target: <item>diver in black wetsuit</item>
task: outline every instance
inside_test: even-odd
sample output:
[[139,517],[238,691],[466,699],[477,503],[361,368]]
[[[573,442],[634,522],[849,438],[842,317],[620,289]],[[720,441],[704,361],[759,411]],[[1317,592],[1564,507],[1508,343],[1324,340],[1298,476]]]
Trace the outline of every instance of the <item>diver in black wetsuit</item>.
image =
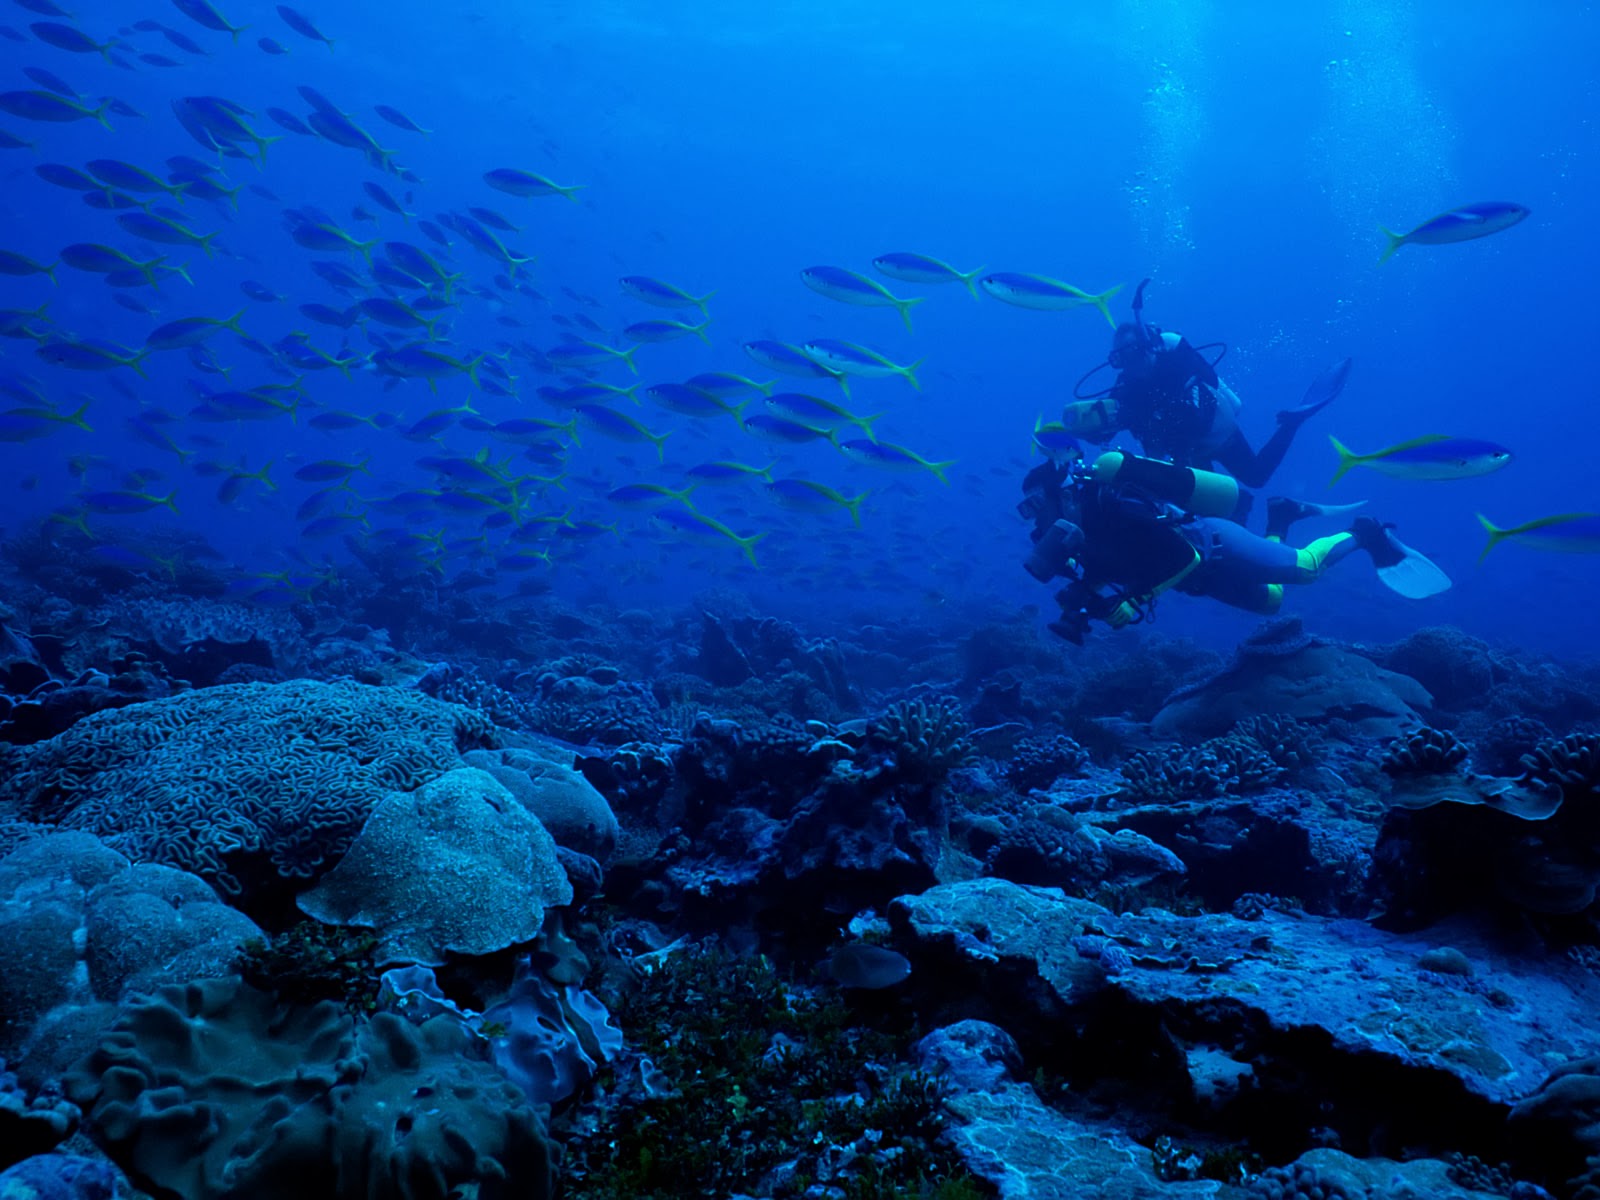
[[1451,582],[1432,562],[1395,539],[1386,525],[1368,517],[1359,518],[1348,530],[1294,548],[1284,541],[1293,522],[1323,510],[1282,497],[1269,501],[1267,536],[1257,536],[1232,519],[1241,496],[1237,479],[1218,473],[1109,451],[1090,464],[1041,463],[1026,476],[1020,513],[1033,523],[1034,548],[1024,567],[1042,583],[1063,575],[1071,581],[1055,595],[1062,614],[1049,628],[1070,642],[1081,643],[1092,618],[1118,629],[1148,619],[1160,594],[1172,590],[1209,597],[1248,611],[1270,614],[1282,604],[1284,585],[1314,583],[1325,571],[1357,549],[1369,553],[1385,586],[1410,598],[1422,598],[1446,589]]
[[[1067,432],[1101,445],[1123,429],[1133,435],[1147,456],[1205,470],[1217,464],[1246,488],[1263,487],[1283,459],[1301,425],[1340,394],[1352,363],[1346,358],[1312,384],[1299,407],[1278,412],[1278,427],[1259,451],[1252,449],[1236,422],[1243,403],[1214,369],[1221,358],[1209,359],[1178,332],[1164,332],[1143,322],[1144,281],[1138,286],[1133,303],[1134,320],[1117,326],[1107,361],[1080,379],[1074,394],[1076,401],[1065,406],[1062,422]],[[1119,372],[1113,385],[1100,392],[1084,394],[1081,389],[1091,376],[1108,367]]]

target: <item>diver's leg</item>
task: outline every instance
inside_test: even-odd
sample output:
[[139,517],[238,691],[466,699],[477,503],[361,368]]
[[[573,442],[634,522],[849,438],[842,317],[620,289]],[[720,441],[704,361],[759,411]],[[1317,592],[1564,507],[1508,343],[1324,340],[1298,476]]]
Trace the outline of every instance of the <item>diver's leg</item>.
[[1211,541],[1213,551],[1207,562],[1207,569],[1242,584],[1303,584],[1313,582],[1323,572],[1361,546],[1356,537],[1346,532],[1319,539],[1302,548],[1294,548],[1281,541],[1256,535],[1231,522],[1205,518],[1198,523]]

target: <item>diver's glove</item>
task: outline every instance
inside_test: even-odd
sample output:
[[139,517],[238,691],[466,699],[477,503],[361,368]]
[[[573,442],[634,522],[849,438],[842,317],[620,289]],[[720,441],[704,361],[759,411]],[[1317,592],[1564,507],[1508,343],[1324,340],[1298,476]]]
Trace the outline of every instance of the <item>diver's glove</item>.
[[1131,599],[1122,601],[1113,607],[1105,616],[1106,623],[1113,629],[1120,630],[1143,619],[1143,611]]

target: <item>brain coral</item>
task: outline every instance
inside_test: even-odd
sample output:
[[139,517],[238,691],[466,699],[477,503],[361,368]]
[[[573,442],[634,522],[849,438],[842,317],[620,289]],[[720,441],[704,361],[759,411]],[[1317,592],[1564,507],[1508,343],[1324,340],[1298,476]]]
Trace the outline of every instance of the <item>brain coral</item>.
[[346,851],[379,800],[392,791],[410,791],[460,764],[461,752],[494,744],[487,719],[409,690],[299,680],[286,683],[219,686],[91,715],[48,741],[25,747],[0,746],[0,816],[90,832],[135,861],[153,861],[197,874],[246,906],[254,893],[284,881],[309,880]]
[[557,857],[555,842],[546,828],[487,772],[462,767],[410,793],[390,793],[377,807],[346,855],[315,888],[299,897],[300,909],[321,922],[371,927],[379,934],[379,961],[442,965],[447,950],[470,955],[488,954],[538,935],[547,906],[570,905],[574,892]]

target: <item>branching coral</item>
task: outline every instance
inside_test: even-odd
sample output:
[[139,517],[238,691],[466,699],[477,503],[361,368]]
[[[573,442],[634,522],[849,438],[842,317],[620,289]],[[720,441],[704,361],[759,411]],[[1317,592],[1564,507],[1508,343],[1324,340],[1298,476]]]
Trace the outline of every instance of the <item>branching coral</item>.
[[1062,775],[1076,774],[1088,764],[1089,753],[1076,741],[1064,734],[1049,738],[1026,738],[1017,743],[1006,769],[1006,780],[1021,791],[1047,788]]
[[948,697],[931,701],[923,699],[898,701],[869,723],[868,741],[886,750],[894,757],[897,774],[915,782],[936,782],[972,757],[973,747],[968,737],[969,729],[958,702]]
[[1120,768],[1125,781],[1120,794],[1125,800],[1142,804],[1173,804],[1255,792],[1270,786],[1283,775],[1283,770],[1257,742],[1234,734],[1209,740],[1195,747],[1148,751],[1132,756]]
[[1392,777],[1450,774],[1456,773],[1465,762],[1469,753],[1468,747],[1448,732],[1423,726],[1391,741],[1380,764],[1383,771]]

